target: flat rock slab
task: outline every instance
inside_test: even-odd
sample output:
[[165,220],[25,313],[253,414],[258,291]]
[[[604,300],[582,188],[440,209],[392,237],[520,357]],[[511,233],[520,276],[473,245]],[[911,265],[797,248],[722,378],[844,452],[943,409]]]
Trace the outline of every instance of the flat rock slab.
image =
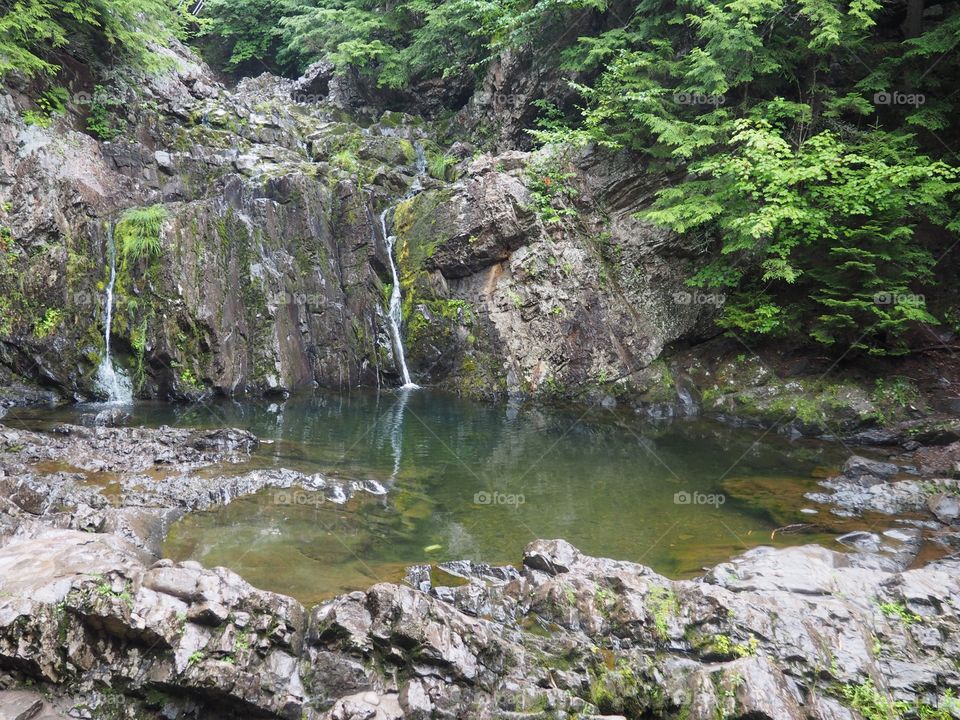
[[146,556],[133,545],[114,535],[87,533],[70,530],[51,530],[34,538],[11,542],[0,549],[0,596],[19,596],[45,603],[57,603],[64,599],[78,578],[91,577],[117,571],[127,575],[143,569]]

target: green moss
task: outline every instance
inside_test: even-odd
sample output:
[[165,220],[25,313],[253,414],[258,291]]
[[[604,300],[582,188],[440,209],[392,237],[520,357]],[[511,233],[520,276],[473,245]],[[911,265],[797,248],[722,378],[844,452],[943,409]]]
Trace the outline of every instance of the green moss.
[[802,395],[794,395],[777,398],[770,403],[769,410],[776,414],[795,418],[808,425],[821,425],[826,421],[826,417],[819,404],[815,399]]
[[[417,310],[413,310],[414,294],[411,290],[404,298],[403,316],[407,318],[406,339],[408,345],[415,346],[429,331],[434,340],[438,334],[442,336],[441,340],[449,341],[456,326],[471,326],[475,320],[476,315],[472,304],[466,301],[455,299],[435,299],[419,301]],[[389,294],[392,290],[392,286],[388,285],[384,288],[384,308],[389,304]]]
[[722,634],[718,634],[711,637],[702,649],[705,649],[715,654],[728,658],[739,658],[751,656],[755,656],[759,648],[759,642],[756,637],[751,635],[750,639],[745,643],[734,643],[729,636]]
[[679,604],[676,596],[672,589],[657,585],[651,585],[647,594],[647,605],[656,635],[663,640],[667,639],[669,632],[669,619],[679,611]]
[[921,396],[915,385],[906,377],[894,377],[892,378],[880,378],[876,380],[871,399],[876,406],[875,418],[879,423],[884,424],[905,417],[910,406],[923,406]]
[[589,671],[590,682],[588,699],[602,714],[621,714],[631,718],[648,717],[662,717],[666,715],[667,702],[655,672],[651,674],[651,659],[646,659],[647,667],[633,665],[625,659],[615,661],[610,651],[600,650],[604,662]]
[[409,139],[401,138],[399,142],[400,147],[407,163],[413,164],[412,163],[416,162],[417,156],[416,150],[413,144]]
[[425,191],[399,204],[394,210],[393,219],[394,234],[399,238],[397,260],[404,287],[414,282],[422,270],[424,262],[432,256],[442,240],[446,235],[445,228],[446,218],[436,210],[450,200],[451,192],[447,190],[442,191]]
[[639,399],[644,402],[659,403],[673,402],[677,399],[676,388],[676,383],[668,364],[662,360],[656,360],[637,375],[636,381],[640,387],[647,388],[640,394]]
[[358,172],[360,165],[354,151],[346,148],[335,153],[330,160],[331,165],[346,172],[353,174]]
[[870,678],[858,685],[848,684],[839,686],[838,691],[843,699],[866,720],[898,720],[904,716],[895,702],[876,688]]
[[908,625],[923,621],[922,617],[908,610],[906,606],[902,603],[894,602],[887,602],[879,603],[878,601],[877,606],[881,612],[888,617],[898,619]]
[[455,157],[443,153],[429,154],[426,162],[429,175],[434,178],[440,180],[454,180],[451,170],[457,161]]

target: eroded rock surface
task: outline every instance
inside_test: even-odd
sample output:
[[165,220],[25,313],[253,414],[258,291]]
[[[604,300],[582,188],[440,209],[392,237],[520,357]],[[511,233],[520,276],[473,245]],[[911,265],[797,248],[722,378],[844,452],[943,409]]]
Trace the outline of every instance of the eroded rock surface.
[[[610,714],[631,717],[774,720],[856,718],[857,698],[866,694],[926,711],[949,706],[949,689],[958,687],[960,565],[948,560],[915,570],[890,572],[856,566],[847,556],[814,546],[754,550],[692,581],[672,581],[639,564],[587,557],[564,541],[537,541],[527,548],[520,573],[489,573],[457,588],[415,588],[388,584],[341,596],[308,611],[291,599],[254,589],[227,569],[207,570],[192,562],[146,564],[136,548],[112,536],[52,530],[30,541],[10,543],[0,549],[0,659],[8,679],[56,686],[60,705],[68,698],[98,706],[105,686],[122,695],[130,717],[200,717],[365,718],[556,717]],[[477,614],[461,612],[457,599],[473,594]]]

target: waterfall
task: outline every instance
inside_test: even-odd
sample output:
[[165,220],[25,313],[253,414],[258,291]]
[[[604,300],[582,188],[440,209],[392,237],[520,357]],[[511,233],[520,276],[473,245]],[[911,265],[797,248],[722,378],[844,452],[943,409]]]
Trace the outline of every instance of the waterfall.
[[389,233],[387,217],[392,215],[398,205],[419,193],[422,189],[422,179],[426,173],[426,156],[420,143],[415,143],[417,174],[407,193],[396,203],[386,208],[380,215],[380,223],[390,267],[392,284],[387,316],[391,334],[395,357],[403,380],[402,389],[415,389],[420,387],[412,382],[406,362],[405,353],[401,331],[402,319],[402,294],[399,276],[394,258],[394,248],[396,237]]
[[114,228],[112,220],[109,224],[107,241],[110,266],[110,272],[109,281],[105,291],[105,308],[104,331],[105,350],[97,371],[96,382],[99,389],[107,396],[108,402],[129,404],[133,401],[132,385],[129,377],[122,369],[118,370],[114,367],[111,356],[110,346],[112,319],[113,294],[116,277],[116,252],[114,238]]

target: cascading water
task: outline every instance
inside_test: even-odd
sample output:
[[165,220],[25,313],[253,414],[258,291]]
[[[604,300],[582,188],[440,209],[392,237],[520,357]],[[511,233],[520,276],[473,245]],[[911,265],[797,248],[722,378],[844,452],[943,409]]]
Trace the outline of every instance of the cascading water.
[[386,208],[380,215],[380,223],[389,262],[392,279],[392,286],[387,315],[393,343],[395,356],[403,381],[402,389],[415,389],[420,387],[412,382],[406,362],[401,330],[402,320],[402,295],[399,276],[394,259],[395,236],[389,233],[387,217],[392,215],[399,204],[413,197],[422,190],[422,179],[426,173],[426,156],[420,143],[415,143],[417,174],[407,193],[396,203]]
[[97,371],[96,381],[99,389],[106,395],[109,402],[114,403],[131,403],[133,398],[132,391],[132,384],[129,377],[122,369],[118,371],[114,366],[111,357],[110,346],[112,319],[113,294],[116,276],[116,256],[113,227],[112,221],[109,225],[107,242],[110,265],[110,272],[109,281],[105,291],[105,309],[104,332],[105,347],[103,357]]

